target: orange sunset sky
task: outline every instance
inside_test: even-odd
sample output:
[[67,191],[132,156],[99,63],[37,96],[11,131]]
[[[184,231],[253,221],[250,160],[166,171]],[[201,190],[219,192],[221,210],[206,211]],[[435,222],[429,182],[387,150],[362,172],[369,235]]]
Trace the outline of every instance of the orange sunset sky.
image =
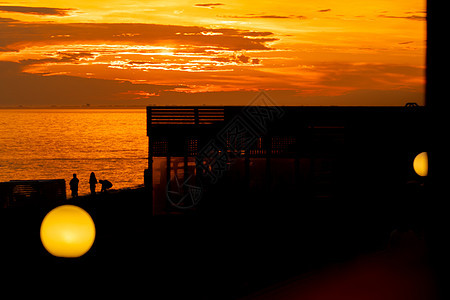
[[0,106],[35,105],[156,105],[247,105],[259,90],[266,90],[279,105],[404,105],[407,101],[424,105],[426,21],[425,0],[348,0],[344,1],[318,0],[289,1],[247,0],[218,0],[210,1],[188,0],[139,0],[120,1],[112,0],[44,1],[38,0],[14,1],[0,0]]

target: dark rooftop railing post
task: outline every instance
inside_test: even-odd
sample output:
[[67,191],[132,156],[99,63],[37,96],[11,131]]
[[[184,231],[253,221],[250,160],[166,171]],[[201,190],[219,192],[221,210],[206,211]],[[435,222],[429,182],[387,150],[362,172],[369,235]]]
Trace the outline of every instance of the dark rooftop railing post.
[[151,107],[147,107],[147,119],[146,117],[147,122],[147,126],[148,148],[148,163],[147,170],[144,171],[144,186],[146,190],[147,190],[150,197],[149,202],[150,200],[150,205],[153,205],[153,148],[151,135],[152,119],[152,109]]
[[250,185],[250,151],[248,148],[246,151],[245,149],[244,167],[244,179],[245,189],[248,190]]
[[188,156],[186,151],[184,158],[184,164],[183,168],[184,167],[183,171],[184,175],[184,183],[188,178],[188,171],[189,173],[188,164]]
[[166,164],[166,170],[167,182],[170,182],[171,178],[171,156],[168,154],[166,158],[167,159]]
[[272,136],[271,134],[267,134],[266,143],[265,142],[266,150],[266,172],[265,177],[266,175],[265,181],[266,179],[266,185],[265,185],[267,190],[270,190],[271,183],[272,177],[271,170],[271,166],[272,146]]
[[198,125],[199,123],[199,113],[198,108],[194,108],[194,115],[195,125]]

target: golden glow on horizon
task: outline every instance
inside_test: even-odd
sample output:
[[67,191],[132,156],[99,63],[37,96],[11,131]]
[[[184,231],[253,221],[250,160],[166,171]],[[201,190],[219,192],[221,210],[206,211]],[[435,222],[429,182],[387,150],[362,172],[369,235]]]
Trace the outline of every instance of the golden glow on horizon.
[[65,257],[69,258],[82,256],[90,249],[94,242],[95,238],[95,225],[90,215],[80,207],[72,205],[62,205],[51,210],[44,218],[41,225],[40,234],[42,243],[46,250],[51,254],[58,257]]
[[[360,91],[377,91],[398,94],[398,102],[403,101],[423,103],[424,94],[425,42],[426,25],[425,18],[425,0],[374,0],[369,3],[353,0],[339,2],[334,0],[300,1],[273,1],[237,0],[213,2],[188,0],[150,1],[143,0],[123,1],[93,1],[29,0],[26,5],[18,0],[0,4],[0,24],[5,26],[5,35],[0,38],[0,61],[13,61],[21,64],[23,72],[46,76],[61,75],[110,80],[118,78],[134,83],[165,85],[185,85],[177,90],[163,88],[157,93],[137,92],[115,94],[127,100],[130,94],[160,96],[164,92],[189,93],[203,93],[207,85],[209,91],[248,91],[261,89],[277,91],[288,91],[300,97],[342,97]],[[10,9],[2,12],[1,6],[27,6],[26,12]]]
[[415,158],[413,162],[413,167],[415,171],[418,175],[423,177],[428,175],[428,157],[427,152],[421,152],[423,153],[419,153]]

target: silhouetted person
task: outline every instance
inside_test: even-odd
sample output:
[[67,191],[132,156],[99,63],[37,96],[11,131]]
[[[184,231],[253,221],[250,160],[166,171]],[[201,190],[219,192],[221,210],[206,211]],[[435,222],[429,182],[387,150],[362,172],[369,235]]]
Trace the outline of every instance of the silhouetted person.
[[78,197],[78,189],[79,179],[78,179],[76,174],[73,174],[73,178],[71,179],[69,183],[72,194],[72,198],[77,197]]
[[102,186],[101,188],[101,192],[107,192],[105,191],[113,186],[113,185],[110,181],[106,180],[99,180],[99,182]]
[[89,181],[90,187],[91,195],[95,195],[96,194],[95,189],[96,189],[96,185],[98,182],[97,180],[94,172],[91,172]]

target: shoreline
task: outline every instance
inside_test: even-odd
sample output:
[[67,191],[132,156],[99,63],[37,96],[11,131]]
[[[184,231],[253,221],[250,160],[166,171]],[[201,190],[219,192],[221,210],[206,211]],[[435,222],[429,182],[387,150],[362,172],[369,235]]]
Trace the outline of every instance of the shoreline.
[[68,200],[72,200],[76,201],[78,199],[87,198],[91,198],[94,196],[100,195],[105,194],[112,194],[112,195],[126,192],[135,191],[142,191],[146,190],[144,184],[139,184],[139,185],[131,187],[127,187],[118,189],[108,189],[107,192],[101,193],[103,192],[98,192],[97,191],[95,195],[93,195],[89,193],[77,195],[79,196],[75,198],[68,196],[66,197],[66,201]]

